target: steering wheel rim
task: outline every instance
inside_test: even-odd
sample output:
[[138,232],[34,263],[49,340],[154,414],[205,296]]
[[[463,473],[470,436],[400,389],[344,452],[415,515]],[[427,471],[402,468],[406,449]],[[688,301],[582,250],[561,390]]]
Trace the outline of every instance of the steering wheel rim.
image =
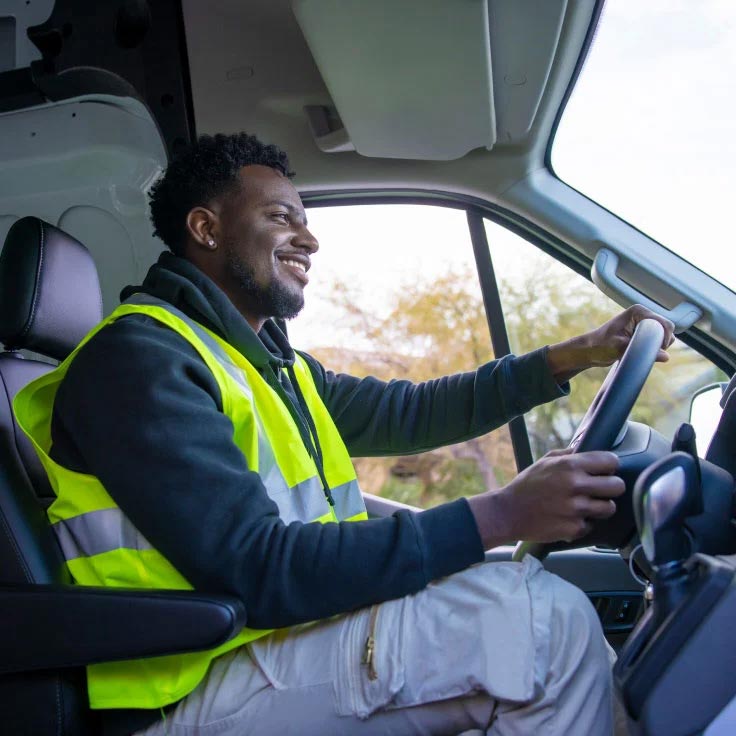
[[[628,417],[653,367],[664,336],[664,328],[658,321],[647,319],[639,322],[622,358],[612,367],[577,429],[569,446],[573,448],[573,453],[613,449],[619,434],[625,426]],[[556,543],[519,541],[511,559],[520,562],[528,553],[542,560],[555,548]]]

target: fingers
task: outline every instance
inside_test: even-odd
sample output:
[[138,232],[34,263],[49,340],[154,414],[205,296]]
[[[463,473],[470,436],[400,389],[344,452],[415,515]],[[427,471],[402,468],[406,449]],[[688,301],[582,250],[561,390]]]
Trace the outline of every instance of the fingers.
[[623,355],[631,339],[638,323],[645,319],[651,319],[661,324],[663,328],[663,336],[660,350],[656,358],[657,362],[666,362],[668,358],[666,351],[674,341],[674,323],[640,304],[636,304],[623,311],[597,329],[587,334],[587,342],[589,342],[587,367],[596,366],[607,366]]
[[498,504],[494,518],[501,521],[520,538],[537,541],[573,540],[586,535],[598,521],[610,517],[616,510],[615,500],[626,492],[625,482],[615,474],[619,467],[619,459],[613,452],[597,451],[574,454],[567,449],[551,452],[518,475],[504,490],[490,495]]
[[615,475],[619,467],[619,459],[614,453],[605,451],[591,451],[572,456],[569,461],[575,463],[573,470],[582,471],[578,473],[576,482],[573,489],[574,492],[592,497],[603,499],[615,498],[625,493],[625,483],[621,478]]
[[571,498],[568,516],[562,536],[565,541],[572,541],[580,538],[588,534],[593,530],[595,522],[607,519],[615,514],[617,507],[615,501],[611,498],[619,496],[626,490],[623,480],[615,476],[591,476],[586,488]]
[[[607,519],[615,514],[617,507],[613,500],[585,495],[575,497],[573,518],[566,523],[562,538],[569,542],[580,538],[592,532],[595,522]],[[612,477],[597,477],[595,481],[619,481],[615,484],[611,484],[607,491],[617,496],[624,492],[624,482],[619,478],[611,476]]]
[[[634,325],[644,319],[652,319],[660,323],[664,329],[664,334],[662,344],[663,351],[669,348],[675,339],[674,332],[675,327],[674,323],[640,304],[636,304],[626,310],[633,321]],[[657,361],[664,362],[666,358],[661,361],[658,355]]]
[[625,491],[625,485],[622,479],[615,475],[619,467],[619,459],[614,453],[607,451],[592,451],[575,454],[569,447],[562,450],[554,450],[549,452],[544,456],[553,475],[569,474],[570,488],[572,492],[586,493],[604,498],[616,497]]
[[626,489],[624,481],[620,477],[613,475],[607,476],[588,476],[583,487],[579,489],[579,493],[593,497],[603,499],[615,498],[622,495]]
[[616,472],[619,466],[619,459],[614,453],[607,451],[591,451],[576,454],[571,460],[577,468],[592,475],[610,475]]
[[612,500],[595,499],[587,498],[582,498],[578,505],[578,510],[584,519],[604,519],[608,518],[614,514],[616,510],[616,503]]

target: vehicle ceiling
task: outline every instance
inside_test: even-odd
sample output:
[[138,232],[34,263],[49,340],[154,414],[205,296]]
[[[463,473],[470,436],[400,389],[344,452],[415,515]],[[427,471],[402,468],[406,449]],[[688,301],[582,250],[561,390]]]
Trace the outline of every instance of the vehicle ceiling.
[[[183,5],[197,133],[249,131],[286,149],[297,173],[296,184],[302,191],[360,188],[420,188],[462,193],[496,201],[511,184],[542,165],[549,134],[581,50],[595,3],[591,0],[490,0],[492,99],[487,102],[495,113],[497,142],[489,152],[466,133],[466,118],[476,114],[478,81],[470,68],[463,77],[437,80],[443,68],[456,62],[455,56],[476,40],[460,41],[471,25],[459,30],[451,21],[456,9],[480,14],[485,1],[405,0],[401,3],[384,0],[365,3],[360,0],[307,0],[292,3],[306,18],[322,63],[322,70],[336,88],[354,123],[379,119],[382,108],[399,106],[402,94],[427,105],[414,120],[407,104],[402,111],[407,121],[394,118],[397,130],[420,121],[421,129],[446,126],[448,104],[459,101],[454,88],[467,83],[471,93],[450,111],[455,139],[467,134],[468,144],[456,160],[415,160],[368,157],[355,152],[324,153],[317,147],[304,108],[308,106],[335,106],[288,0],[210,0],[184,0]],[[380,77],[392,64],[367,37],[382,25],[401,37],[408,59],[415,58],[416,69],[407,71],[401,63],[402,81]],[[352,94],[339,85],[340,64],[355,78]],[[393,146],[392,156],[402,156],[402,144],[412,156],[410,131]],[[372,7],[369,30],[361,6]],[[444,46],[440,38],[456,35]],[[337,112],[348,119],[338,103]],[[443,150],[436,157],[448,158]],[[431,149],[423,154],[433,158]]]

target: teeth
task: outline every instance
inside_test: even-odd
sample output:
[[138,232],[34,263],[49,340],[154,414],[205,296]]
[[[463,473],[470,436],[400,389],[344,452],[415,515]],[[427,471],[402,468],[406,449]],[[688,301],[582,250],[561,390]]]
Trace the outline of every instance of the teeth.
[[292,260],[283,259],[283,261],[286,265],[291,266],[297,268],[303,272],[306,272],[306,268],[304,264],[300,262]]

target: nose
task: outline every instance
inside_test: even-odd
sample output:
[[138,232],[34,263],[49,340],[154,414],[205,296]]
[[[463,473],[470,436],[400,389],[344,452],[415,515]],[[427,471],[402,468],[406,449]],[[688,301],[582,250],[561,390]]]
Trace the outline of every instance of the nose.
[[305,249],[311,254],[315,253],[319,248],[319,244],[316,238],[310,232],[306,225],[301,225],[292,241],[293,245]]

